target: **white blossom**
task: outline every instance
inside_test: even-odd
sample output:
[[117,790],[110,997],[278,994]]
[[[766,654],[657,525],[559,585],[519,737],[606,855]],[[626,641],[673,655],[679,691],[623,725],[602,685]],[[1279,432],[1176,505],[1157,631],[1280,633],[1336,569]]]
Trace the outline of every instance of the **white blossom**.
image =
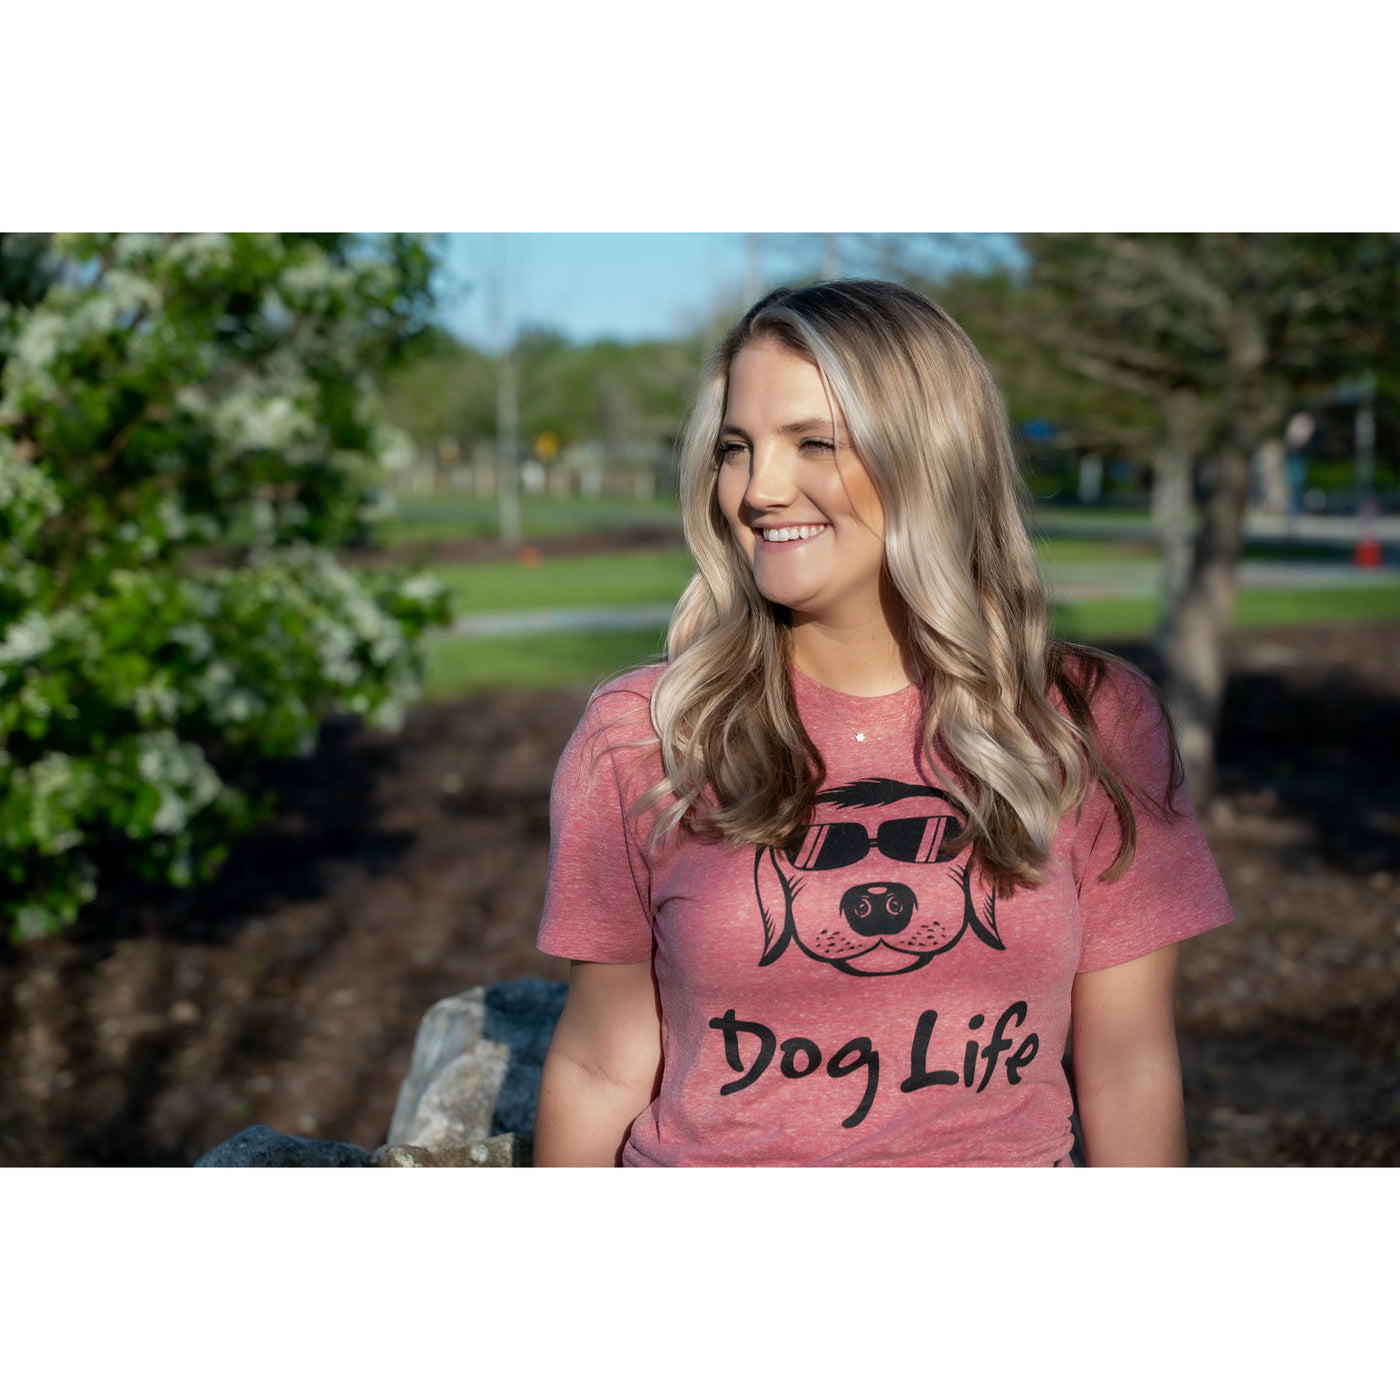
[[37,940],[46,936],[58,928],[58,919],[41,905],[28,904],[20,907],[16,915],[16,927],[19,939],[23,942]]
[[208,631],[202,624],[196,622],[178,625],[169,631],[170,640],[186,648],[195,659],[204,659],[212,653],[213,647],[212,639]]
[[23,665],[43,655],[53,643],[53,635],[49,620],[43,614],[31,611],[10,626],[0,641],[0,665],[13,666]]
[[448,591],[438,578],[431,574],[424,572],[412,576],[404,580],[398,587],[398,592],[409,600],[426,605],[433,605]]
[[[142,780],[159,793],[160,805],[151,819],[152,830],[161,834],[172,834],[183,829],[191,816],[212,802],[222,789],[222,783],[197,746],[182,742],[171,730],[160,730],[141,734],[137,740],[137,771]],[[128,831],[134,836],[140,833]]]
[[155,720],[167,723],[174,720],[179,710],[179,695],[165,679],[157,679],[134,690],[132,697],[133,707],[139,719],[145,724]]
[[139,265],[149,262],[152,257],[160,253],[164,241],[159,234],[137,232],[118,234],[112,244],[112,261],[116,266],[127,267]]
[[353,274],[347,269],[334,266],[321,249],[311,248],[300,260],[287,266],[279,276],[279,284],[288,301],[295,305],[320,304],[330,295],[347,293],[353,286]]
[[93,779],[90,770],[77,768],[70,755],[53,750],[14,775],[14,786],[28,797],[30,825],[35,847],[44,855],[56,855],[82,844],[83,836],[74,821],[74,814],[91,790]]
[[165,531],[168,540],[177,541],[184,539],[189,532],[189,522],[178,500],[171,496],[162,496],[156,507],[156,515]]
[[397,474],[409,468],[414,460],[415,450],[411,437],[404,431],[392,425],[380,423],[373,433],[373,450],[380,467],[391,474]]
[[0,434],[0,512],[16,505],[27,508],[30,513],[46,519],[59,512],[61,503],[57,490],[47,474],[41,469],[21,459],[8,438]]
[[192,276],[201,276],[210,272],[223,271],[232,265],[232,243],[228,234],[211,232],[184,235],[172,240],[164,250],[164,256],[168,263],[181,267]]
[[212,425],[229,451],[236,453],[251,451],[284,452],[298,443],[318,436],[317,426],[309,413],[285,394],[270,395],[246,388],[233,391],[219,399],[210,415]]
[[53,396],[57,391],[57,385],[51,371],[51,364],[64,347],[69,327],[69,318],[50,309],[41,307],[30,313],[12,347],[5,369],[5,379],[8,389],[4,398],[0,400],[0,410],[17,407],[16,396],[21,388],[36,394]]

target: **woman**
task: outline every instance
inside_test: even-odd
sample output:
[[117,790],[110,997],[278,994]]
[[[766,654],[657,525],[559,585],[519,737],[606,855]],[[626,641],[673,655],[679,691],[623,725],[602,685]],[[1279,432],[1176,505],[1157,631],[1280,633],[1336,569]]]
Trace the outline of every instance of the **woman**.
[[562,758],[553,789],[551,871],[539,947],[572,960],[569,995],[544,1068],[535,1147],[538,1165],[1068,1165],[1073,1137],[1061,1056],[1069,1031],[1087,1163],[1184,1164],[1185,1139],[1172,1001],[1177,942],[1229,920],[1229,903],[1180,786],[1171,729],[1147,682],[1111,657],[1048,640],[1046,601],[1023,518],[1027,502],[998,393],[974,346],[940,308],[909,290],[884,282],[842,281],[768,295],[731,332],[710,362],[681,454],[685,530],[699,569],[673,615],[666,661],[601,689]]

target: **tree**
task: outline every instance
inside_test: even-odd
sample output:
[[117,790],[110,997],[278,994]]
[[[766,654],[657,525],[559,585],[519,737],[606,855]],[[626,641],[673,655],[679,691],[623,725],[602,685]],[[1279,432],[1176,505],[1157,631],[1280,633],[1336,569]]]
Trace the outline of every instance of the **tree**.
[[[1176,720],[1191,791],[1200,798],[1215,787],[1215,740],[1224,686],[1224,634],[1233,609],[1236,569],[1242,549],[1251,457],[1264,440],[1277,434],[1294,396],[1373,362],[1393,376],[1400,290],[1400,237],[1393,235],[1285,235],[1210,233],[1154,235],[1033,234],[1019,240],[1031,259],[1026,293],[988,311],[1003,336],[1016,338],[1056,369],[1147,404],[1156,423],[1159,490],[1170,502],[1165,542],[1169,565],[1160,633],[1168,702]],[[1195,539],[1186,547],[1186,509],[1190,463],[1202,455],[1210,460],[1209,482]]]
[[343,708],[390,725],[415,694],[422,662],[412,640],[445,613],[440,587],[428,577],[363,582],[342,568],[333,551],[373,531],[383,474],[406,450],[377,414],[373,377],[429,336],[431,249],[401,234],[368,243],[343,235],[199,235],[97,235],[0,243],[0,761],[0,910],[14,938],[40,937],[72,921],[116,862],[176,886],[209,876],[261,808],[250,785],[256,756],[308,751],[325,716]]
[[[511,348],[518,381],[518,433],[527,446],[543,432],[554,433],[565,446],[597,441],[617,450],[627,441],[665,442],[678,432],[705,352],[700,340],[630,343],[603,340],[580,346],[548,328],[526,327]],[[463,443],[495,441],[497,362],[470,347],[447,343],[392,377],[386,399],[388,415],[425,450],[446,436]]]

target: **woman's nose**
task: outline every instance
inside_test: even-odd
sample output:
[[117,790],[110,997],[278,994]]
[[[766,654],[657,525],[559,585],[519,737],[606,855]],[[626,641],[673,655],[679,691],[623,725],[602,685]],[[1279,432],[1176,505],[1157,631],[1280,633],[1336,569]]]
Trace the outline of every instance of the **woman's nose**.
[[744,500],[753,510],[765,510],[790,504],[796,495],[793,476],[778,447],[757,445],[753,450],[750,459],[750,473]]

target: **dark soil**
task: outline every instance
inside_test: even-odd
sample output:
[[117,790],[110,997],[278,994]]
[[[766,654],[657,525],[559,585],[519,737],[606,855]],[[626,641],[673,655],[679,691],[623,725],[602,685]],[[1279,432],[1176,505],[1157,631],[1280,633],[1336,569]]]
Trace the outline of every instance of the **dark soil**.
[[[497,695],[417,711],[398,737],[332,725],[316,757],[276,767],[281,816],[241,848],[215,885],[183,894],[131,887],[109,891],[71,936],[0,952],[0,1164],[182,1165],[249,1124],[374,1147],[384,1139],[420,1017],[434,1001],[474,985],[529,975],[562,977],[563,967],[532,949],[547,868],[549,783],[556,758],[582,707],[583,692]],[[1239,915],[1236,924],[1185,945],[1178,1005],[1193,1162],[1202,1165],[1398,1165],[1400,1154],[1400,623],[1249,634],[1236,639],[1224,726],[1222,793],[1202,816]]]

